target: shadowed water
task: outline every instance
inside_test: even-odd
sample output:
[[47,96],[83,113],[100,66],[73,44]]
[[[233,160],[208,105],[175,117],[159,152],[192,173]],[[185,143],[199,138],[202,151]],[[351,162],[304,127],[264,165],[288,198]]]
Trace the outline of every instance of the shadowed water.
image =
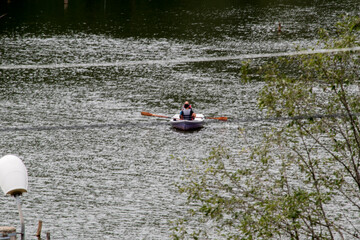
[[[243,83],[240,79],[240,64],[243,59],[255,57],[261,65],[267,58],[295,52],[297,45],[304,49],[321,48],[317,44],[317,28],[331,27],[342,13],[360,12],[357,1],[280,1],[138,1],[70,1],[65,8],[63,2],[29,1],[0,2],[0,24],[0,156],[11,153],[22,158],[29,172],[29,192],[22,198],[27,236],[35,234],[38,220],[43,220],[43,232],[49,231],[54,239],[170,239],[170,221],[186,212],[185,199],[177,193],[173,184],[186,170],[173,156],[194,163],[207,156],[212,147],[220,145],[228,147],[232,153],[238,152],[243,143],[236,129],[245,128],[254,143],[276,119],[266,119],[256,106],[258,92],[262,86],[262,82]],[[196,112],[212,117],[228,116],[230,121],[207,121],[203,129],[189,133],[172,130],[166,119],[142,116],[141,111],[170,116],[179,112],[181,104],[188,99]],[[0,198],[0,225],[14,225],[20,230],[15,201],[8,196]],[[282,22],[282,32],[278,33],[278,22]]]

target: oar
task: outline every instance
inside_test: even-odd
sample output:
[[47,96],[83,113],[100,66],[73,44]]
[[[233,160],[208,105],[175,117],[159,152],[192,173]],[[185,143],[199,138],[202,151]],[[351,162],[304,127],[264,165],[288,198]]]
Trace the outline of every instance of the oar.
[[148,112],[141,112],[141,115],[149,116],[158,117],[167,118],[171,118],[171,117],[160,115],[153,114]]
[[214,119],[222,121],[226,121],[229,119],[226,117],[206,117],[206,119]]

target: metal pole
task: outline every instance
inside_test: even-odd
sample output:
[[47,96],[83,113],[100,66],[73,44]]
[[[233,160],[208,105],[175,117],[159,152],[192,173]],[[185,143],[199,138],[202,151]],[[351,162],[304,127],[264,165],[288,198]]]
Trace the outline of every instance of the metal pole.
[[21,206],[21,197],[20,199],[21,194],[18,194],[14,195],[14,196],[16,200],[17,206],[19,213],[20,220],[21,226],[21,240],[25,240],[25,225],[22,211]]

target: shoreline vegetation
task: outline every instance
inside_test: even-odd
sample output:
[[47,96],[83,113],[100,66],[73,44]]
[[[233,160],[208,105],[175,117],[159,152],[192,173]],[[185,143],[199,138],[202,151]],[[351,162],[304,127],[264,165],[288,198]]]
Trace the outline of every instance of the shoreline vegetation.
[[[244,129],[239,130],[244,138],[239,155],[230,154],[226,146],[215,148],[210,152],[209,157],[202,160],[199,165],[190,167],[189,173],[177,185],[179,192],[187,197],[190,209],[187,216],[177,219],[173,224],[173,239],[206,239],[210,238],[243,239],[271,239],[275,238],[296,239],[360,239],[360,227],[358,222],[360,195],[360,127],[359,121],[360,105],[359,85],[360,81],[360,59],[351,51],[331,54],[300,55],[275,59],[258,69],[249,62],[243,63],[243,82],[252,81],[251,76],[258,74],[265,83],[258,99],[259,108],[273,118],[287,118],[291,120],[271,129],[265,134],[261,144],[251,145],[251,138]],[[336,30],[331,32],[321,29],[319,44],[331,49],[356,47],[360,45],[359,38],[360,20],[359,16],[343,16],[341,21],[335,25]],[[315,115],[317,114],[332,116],[339,114],[343,117],[319,118],[294,118],[294,116]]]

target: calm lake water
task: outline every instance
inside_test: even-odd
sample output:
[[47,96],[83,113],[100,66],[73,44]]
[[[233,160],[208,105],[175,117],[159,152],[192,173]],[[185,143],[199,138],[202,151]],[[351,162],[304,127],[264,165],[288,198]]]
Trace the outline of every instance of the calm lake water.
[[[24,161],[29,173],[29,192],[22,197],[28,239],[34,239],[38,220],[43,220],[43,232],[50,232],[53,239],[170,239],[170,222],[186,212],[185,199],[177,193],[174,184],[186,170],[172,155],[195,164],[208,155],[212,148],[223,145],[235,154],[241,149],[243,143],[237,128],[245,128],[251,141],[255,142],[272,122],[266,121],[241,121],[247,118],[256,118],[262,116],[256,106],[257,92],[263,84],[257,81],[244,85],[240,80],[240,61],[231,60],[187,62],[186,59],[206,59],[254,54],[294,51],[297,46],[308,48],[316,47],[318,28],[332,28],[341,13],[359,13],[360,8],[357,0],[298,1],[266,0],[260,1],[211,0],[203,1],[177,0],[129,1],[102,0],[96,1],[70,0],[67,6],[62,1],[0,0],[0,157],[10,153],[17,155]],[[195,111],[211,117],[224,116],[231,118],[229,122],[208,121],[203,129],[189,133],[176,131],[169,126],[166,119],[141,116],[141,111],[170,116],[179,112],[181,104],[189,99]],[[15,201],[10,196],[0,196],[0,225],[13,225],[20,229]],[[277,32],[279,21],[282,25],[282,33]]]

